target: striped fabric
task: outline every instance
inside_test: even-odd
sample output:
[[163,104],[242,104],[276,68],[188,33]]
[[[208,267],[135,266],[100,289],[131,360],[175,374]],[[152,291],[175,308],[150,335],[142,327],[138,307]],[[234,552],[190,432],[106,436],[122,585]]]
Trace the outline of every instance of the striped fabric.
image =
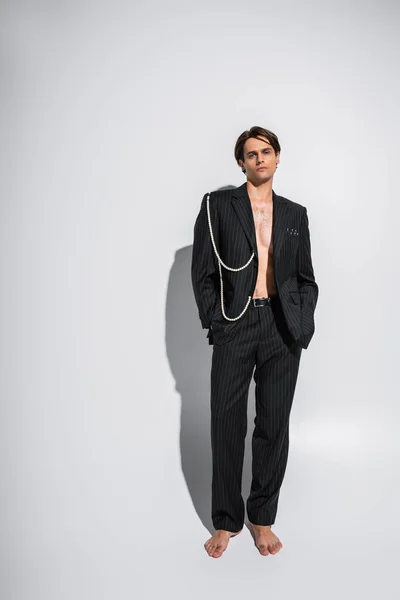
[[[252,483],[246,506],[249,519],[253,524],[270,525],[275,521],[279,494],[287,463],[289,444],[289,418],[294,395],[302,349],[307,348],[314,333],[314,315],[318,294],[312,263],[308,216],[306,208],[273,192],[273,213],[272,236],[274,270],[277,293],[265,306],[256,307],[251,301],[242,318],[228,322],[222,313],[218,262],[211,242],[205,194],[195,223],[191,272],[194,295],[203,328],[208,328],[209,343],[213,345],[211,376],[211,440],[213,464],[212,491],[212,519],[214,528],[237,532],[243,527],[245,506],[241,493],[242,473],[247,422],[248,391],[253,373],[256,386],[256,415],[252,441]],[[254,219],[246,183],[236,189],[222,190],[210,194],[210,213],[215,243],[222,261],[230,267],[237,268],[245,265],[254,251],[254,259],[245,269],[235,272],[222,268],[225,314],[232,318],[240,314],[254,291],[257,278],[258,256]]]
[[[314,313],[318,296],[318,287],[315,280],[312,262],[308,215],[305,207],[273,192],[273,214],[272,237],[274,270],[277,290],[289,329],[294,338],[303,348],[307,349],[314,332]],[[254,251],[254,259],[245,270],[234,272],[223,269],[225,312],[230,318],[239,315],[246,304],[249,295],[253,295],[257,278],[258,264],[258,252],[253,214],[246,182],[237,188],[210,192],[210,213],[215,242],[221,259],[230,267],[239,267],[246,263]],[[206,203],[207,194],[204,194],[194,228],[191,274],[194,294],[202,327],[209,329],[210,343],[224,343],[234,336],[238,323],[219,318],[214,324],[213,319],[217,306],[220,302],[220,288],[218,262],[211,241],[207,216]]]
[[289,419],[297,378],[302,348],[293,341],[287,328],[279,302],[273,302],[273,306],[256,307],[251,303],[242,320],[237,325],[235,338],[221,345],[214,344],[211,371],[211,438],[213,471],[212,476],[212,521],[215,528],[236,532],[244,526],[244,503],[241,490],[247,419],[248,392],[253,371],[256,385],[256,415],[252,441],[252,481],[250,493],[247,499],[247,516],[252,523],[260,525],[272,525],[275,521],[279,494],[287,463],[289,443]]

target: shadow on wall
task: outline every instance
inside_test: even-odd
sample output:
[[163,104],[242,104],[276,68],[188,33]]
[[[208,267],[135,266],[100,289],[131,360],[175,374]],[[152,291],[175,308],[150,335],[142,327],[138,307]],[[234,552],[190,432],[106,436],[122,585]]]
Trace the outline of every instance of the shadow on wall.
[[[210,428],[210,395],[211,363],[213,348],[209,343],[207,337],[208,329],[202,329],[192,289],[191,274],[192,246],[186,246],[176,252],[174,262],[169,275],[166,309],[166,349],[170,367],[176,383],[176,389],[181,398],[180,448],[182,469],[195,509],[203,524],[210,532],[214,531],[211,519],[211,494],[212,466]],[[251,482],[250,471],[251,465],[249,450],[250,445],[246,439],[246,452],[244,464],[243,489],[249,491]],[[227,186],[219,189],[230,189],[236,186]],[[197,205],[200,210],[201,197]]]

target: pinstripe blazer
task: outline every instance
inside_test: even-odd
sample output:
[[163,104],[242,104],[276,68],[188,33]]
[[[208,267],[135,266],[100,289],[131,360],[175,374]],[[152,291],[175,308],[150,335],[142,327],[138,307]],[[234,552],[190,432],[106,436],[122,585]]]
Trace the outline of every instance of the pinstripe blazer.
[[[314,333],[314,316],[319,290],[315,280],[312,262],[309,224],[306,207],[277,194],[272,190],[273,204],[272,238],[274,274],[277,291],[288,328],[295,341],[303,348],[307,348]],[[211,192],[209,203],[211,221],[216,247],[222,261],[231,268],[243,267],[254,251],[254,258],[246,268],[236,272],[227,270],[222,265],[224,308],[227,317],[236,317],[243,311],[249,296],[253,296],[258,272],[258,253],[253,213],[246,182],[239,187]],[[222,344],[233,338],[245,314],[238,321],[227,321],[222,314],[220,303],[220,279],[218,261],[212,245],[208,222],[206,200],[208,194],[204,194],[194,228],[191,274],[194,295],[203,328],[208,328],[209,343]]]

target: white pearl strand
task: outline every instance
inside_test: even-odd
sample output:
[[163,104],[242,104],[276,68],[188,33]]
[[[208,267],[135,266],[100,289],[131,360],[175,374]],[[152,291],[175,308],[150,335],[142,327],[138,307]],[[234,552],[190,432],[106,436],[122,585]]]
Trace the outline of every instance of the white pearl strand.
[[224,318],[230,321],[235,321],[241,318],[247,309],[250,302],[253,296],[249,296],[245,307],[241,313],[237,317],[233,318],[228,317],[225,313],[224,309],[223,296],[223,281],[221,265],[222,265],[228,270],[236,272],[241,270],[247,267],[250,263],[254,257],[254,251],[246,264],[241,267],[237,268],[231,268],[224,264],[219,255],[215,243],[211,223],[209,204],[210,193],[208,194],[207,201],[207,211],[209,228],[212,242],[214,250],[218,260],[219,270],[220,274],[221,296],[221,307]]

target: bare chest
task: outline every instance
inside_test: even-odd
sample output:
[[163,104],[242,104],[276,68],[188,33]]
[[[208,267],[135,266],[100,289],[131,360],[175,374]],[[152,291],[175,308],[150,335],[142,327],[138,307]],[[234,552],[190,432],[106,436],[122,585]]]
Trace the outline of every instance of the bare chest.
[[263,207],[252,206],[253,217],[255,226],[257,244],[258,248],[267,251],[271,249],[272,230],[273,214],[273,204]]

